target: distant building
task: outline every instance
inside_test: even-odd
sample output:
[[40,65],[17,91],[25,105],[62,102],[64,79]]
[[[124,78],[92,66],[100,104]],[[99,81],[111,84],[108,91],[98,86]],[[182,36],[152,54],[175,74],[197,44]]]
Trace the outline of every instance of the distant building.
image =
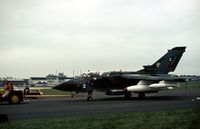
[[68,77],[62,73],[58,73],[58,75],[50,74],[49,74],[45,77],[31,77],[28,79],[17,79],[12,77],[0,78],[0,87],[3,87],[7,81],[9,81],[13,83],[13,85],[18,86],[29,86],[27,85],[34,86],[54,86],[66,81],[72,79],[72,77]]
[[58,73],[58,74],[59,75],[49,74],[45,77],[31,77],[29,80],[29,84],[33,86],[54,86],[59,84],[70,79],[72,78],[70,78],[65,75],[63,74],[65,73]]
[[189,79],[190,80],[195,81],[199,81],[200,80],[200,76],[194,75],[181,75],[181,77],[184,77]]
[[58,79],[56,75],[50,74],[46,76],[48,86],[54,86],[58,84]]
[[28,85],[28,79],[18,79],[10,77],[6,77],[8,78],[1,78],[0,81],[0,86],[4,86],[7,81],[11,82],[14,86],[24,86]]
[[66,76],[66,75],[63,74],[65,73],[59,73],[57,77],[58,77],[58,82],[59,84],[68,80],[72,78]]
[[47,85],[47,81],[46,77],[30,77],[29,81],[29,85],[34,86],[43,86]]
[[68,80],[69,78],[65,75],[63,74],[65,73],[58,73],[58,75],[50,74],[46,76],[47,82],[49,87],[50,86],[54,86],[59,84],[63,82]]

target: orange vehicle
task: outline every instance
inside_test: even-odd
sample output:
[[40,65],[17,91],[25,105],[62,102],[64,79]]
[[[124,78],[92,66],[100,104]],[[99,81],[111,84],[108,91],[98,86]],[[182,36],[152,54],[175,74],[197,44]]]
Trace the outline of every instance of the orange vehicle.
[[0,102],[7,102],[11,104],[20,104],[18,103],[23,102],[24,98],[23,92],[21,91],[15,91],[11,82],[7,82],[3,90],[2,88],[0,91]]
[[0,102],[7,102],[11,104],[20,104],[18,103],[23,102],[24,98],[23,92],[21,91],[14,91],[10,92],[8,96],[4,97],[3,96],[2,91],[1,89],[0,98]]

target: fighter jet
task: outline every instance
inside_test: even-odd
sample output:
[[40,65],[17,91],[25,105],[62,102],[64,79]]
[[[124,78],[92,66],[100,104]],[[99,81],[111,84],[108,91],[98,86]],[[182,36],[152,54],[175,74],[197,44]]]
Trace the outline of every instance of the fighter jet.
[[89,73],[73,79],[67,82],[62,83],[53,88],[56,89],[64,91],[76,91],[77,93],[83,91],[87,91],[88,95],[87,100],[92,100],[92,91],[94,90],[98,90],[105,91],[106,96],[107,95],[123,95],[127,98],[130,98],[132,93],[137,93],[139,98],[144,98],[146,93],[157,93],[161,90],[169,89],[173,89],[178,86],[179,82],[184,82],[187,80],[184,78],[180,77],[176,75],[169,74],[169,72],[173,72],[176,68],[182,56],[185,51],[186,47],[182,47],[175,47],[170,50],[163,56],[161,58],[151,65],[142,66],[145,68],[134,72],[130,71],[116,71],[106,72],[101,75]]

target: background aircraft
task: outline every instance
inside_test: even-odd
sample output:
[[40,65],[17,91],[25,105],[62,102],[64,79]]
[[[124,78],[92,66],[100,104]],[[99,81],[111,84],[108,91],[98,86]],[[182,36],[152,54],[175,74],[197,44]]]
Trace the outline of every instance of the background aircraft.
[[129,98],[131,95],[131,93],[137,93],[140,98],[144,98],[145,97],[145,93],[156,93],[161,90],[168,89],[172,89],[177,86],[178,86],[178,82],[183,82],[187,79],[179,77],[176,75],[167,74],[174,71],[184,52],[186,47],[175,47],[170,50],[163,56],[157,61],[154,64],[146,66],[143,66],[144,68],[135,72],[124,72],[120,71],[118,72],[112,71],[114,72],[106,72],[101,75],[96,73],[88,73],[81,76],[75,78],[69,81],[62,83],[59,85],[54,87],[54,89],[56,89],[64,91],[76,91],[77,93],[81,91],[87,91],[88,93],[88,100],[92,100],[92,92],[94,89],[97,90],[105,91],[106,96],[107,95],[125,95],[126,98]]

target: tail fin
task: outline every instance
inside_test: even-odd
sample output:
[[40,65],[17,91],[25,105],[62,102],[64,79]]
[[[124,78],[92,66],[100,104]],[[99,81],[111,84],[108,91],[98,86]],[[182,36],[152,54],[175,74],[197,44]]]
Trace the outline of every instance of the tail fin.
[[168,52],[157,61],[153,64],[148,66],[144,66],[143,65],[144,69],[137,71],[138,73],[153,74],[166,74],[172,71],[174,71],[184,52],[186,47],[176,47],[170,50],[168,50]]

